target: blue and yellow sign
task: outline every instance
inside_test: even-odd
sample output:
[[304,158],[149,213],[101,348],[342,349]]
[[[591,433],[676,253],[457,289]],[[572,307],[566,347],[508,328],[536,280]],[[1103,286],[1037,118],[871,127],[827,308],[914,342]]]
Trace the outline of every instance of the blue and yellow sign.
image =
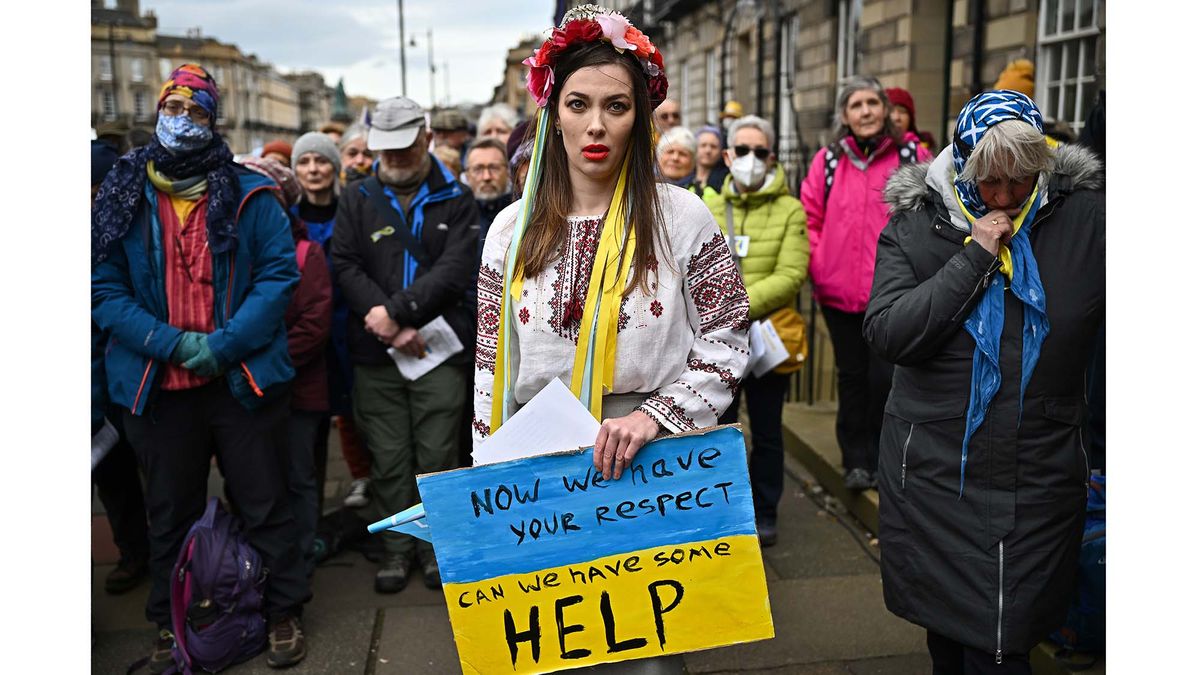
[[738,427],[723,428],[663,438],[645,446],[619,480],[604,481],[593,467],[590,449],[421,476],[418,483],[441,572],[446,600],[464,673],[540,673],[595,664],[690,651],[774,637],[761,553],[757,541],[744,442]]

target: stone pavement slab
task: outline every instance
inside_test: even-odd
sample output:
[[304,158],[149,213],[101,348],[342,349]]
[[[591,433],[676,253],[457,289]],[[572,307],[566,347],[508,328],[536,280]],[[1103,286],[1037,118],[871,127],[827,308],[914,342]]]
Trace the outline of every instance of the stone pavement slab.
[[373,672],[380,675],[388,673],[419,673],[431,675],[449,675],[461,673],[457,652],[447,611],[444,605],[434,606],[414,606],[389,608],[384,613],[377,656]]

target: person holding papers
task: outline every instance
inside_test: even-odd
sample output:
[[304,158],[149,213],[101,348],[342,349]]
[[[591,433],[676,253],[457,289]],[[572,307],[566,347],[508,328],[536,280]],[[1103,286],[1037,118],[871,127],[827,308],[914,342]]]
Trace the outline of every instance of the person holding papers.
[[621,15],[588,4],[568,12],[561,27],[525,64],[532,66],[528,87],[537,104],[533,154],[523,198],[499,213],[486,237],[478,285],[478,318],[473,423],[476,448],[554,378],[560,379],[601,424],[592,458],[605,479],[620,478],[642,445],[659,435],[713,426],[732,400],[748,363],[748,297],[724,237],[700,198],[683,188],[655,182],[652,134],[654,107],[665,98],[667,85],[661,53]]
[[[371,505],[385,517],[418,503],[415,475],[446,470],[456,466],[458,430],[466,395],[465,369],[474,345],[473,313],[466,296],[477,254],[478,213],[474,198],[436,158],[429,154],[424,112],[412,99],[396,97],[380,102],[372,114],[366,148],[382,155],[376,175],[350,185],[339,200],[331,251],[336,277],[349,307],[347,342],[354,367],[353,406],[356,423],[371,450]],[[440,587],[440,577],[431,544],[392,531],[383,536],[387,554],[375,580],[376,592],[398,593],[407,583],[415,550],[427,587]],[[407,359],[433,358],[419,330],[433,322],[448,324],[464,348],[414,379],[405,378],[388,349]]]
[[[807,275],[809,254],[805,212],[799,201],[789,194],[786,177],[773,152],[775,137],[772,125],[765,119],[752,115],[739,118],[729,126],[730,147],[723,154],[730,172],[719,192],[708,191],[704,199],[732,244],[747,287],[750,301],[749,314],[752,320],[765,319],[778,309],[793,306],[798,292]],[[784,482],[782,410],[789,377],[770,370],[759,376],[748,373],[742,384],[747,400],[752,433],[750,470],[759,538],[764,547],[777,543],[776,513]],[[720,422],[735,423],[739,417],[736,397]]]

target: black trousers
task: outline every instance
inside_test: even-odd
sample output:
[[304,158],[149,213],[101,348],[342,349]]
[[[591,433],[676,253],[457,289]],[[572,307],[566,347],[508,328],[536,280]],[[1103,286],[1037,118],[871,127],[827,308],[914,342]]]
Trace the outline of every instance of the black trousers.
[[288,613],[298,614],[310,595],[287,491],[286,442],[289,397],[281,394],[254,410],[247,410],[234,398],[224,377],[203,386],[181,391],[161,391],[140,417],[125,412],[124,424],[146,480],[146,503],[149,516],[151,589],[146,608],[146,617],[162,629],[170,626],[169,577],[186,533],[204,511],[207,499],[207,481],[214,452],[225,481],[225,490],[242,522],[246,537],[262,556],[268,571],[264,607],[272,619]]
[[789,378],[771,371],[758,378],[749,373],[742,382],[740,390],[729,407],[719,420],[719,424],[730,424],[738,422],[738,409],[743,391],[746,397],[751,429],[751,450],[749,469],[756,519],[771,524],[776,522],[778,503],[782,495],[784,480],[782,425],[781,415]]
[[822,306],[822,312],[831,337],[838,374],[838,407],[836,423],[836,434],[841,451],[843,469],[861,468],[873,473],[877,469],[880,437],[884,408],[891,386],[893,366],[872,351],[862,336],[865,313],[849,313]]
[[113,533],[113,538],[123,560],[133,561],[147,559],[149,550],[147,516],[137,459],[133,449],[127,440],[120,410],[109,410],[109,419],[119,433],[118,442],[98,464],[92,473],[98,496],[103,505]]
[[927,644],[933,665],[932,675],[1031,675],[1032,671],[1028,654],[1021,654],[1005,653],[1000,664],[996,663],[995,653],[964,646],[946,637],[927,630]]

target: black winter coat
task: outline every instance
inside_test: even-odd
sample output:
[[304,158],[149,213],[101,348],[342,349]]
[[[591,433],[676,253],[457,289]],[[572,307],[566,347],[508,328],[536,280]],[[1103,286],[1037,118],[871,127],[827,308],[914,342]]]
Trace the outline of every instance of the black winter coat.
[[[465,347],[447,362],[460,365],[471,363],[474,357],[475,317],[467,292],[477,268],[476,254],[479,217],[475,200],[469,192],[444,172],[439,162],[434,159],[426,184],[430,195],[438,196],[425,202],[421,244],[432,261],[432,265],[418,267],[411,285],[403,289],[405,247],[397,234],[372,237],[386,227],[386,222],[376,211],[362,188],[363,180],[349,184],[339,200],[331,251],[336,278],[349,306],[347,341],[351,362],[361,365],[385,365],[393,363],[386,346],[365,330],[364,317],[373,306],[382,305],[401,327],[420,327],[443,315]],[[405,213],[406,222],[413,223],[415,198]]]
[[[864,336],[873,349],[897,366],[882,428],[878,469],[882,571],[886,606],[895,614],[967,646],[998,653],[1027,653],[1062,623],[1074,587],[1073,579],[1081,539],[1088,473],[1081,426],[1085,418],[1085,373],[1105,305],[1105,210],[1099,161],[1084,148],[1063,147],[1056,151],[1055,168],[1048,182],[1049,201],[1041,207],[1029,233],[1044,289],[1050,328],[1021,404],[1022,304],[1007,292],[1000,351],[1001,385],[969,447],[963,495],[959,498],[960,462],[975,342],[962,327],[991,274],[998,274],[999,261],[978,244],[962,245],[967,233],[953,226],[943,197],[949,180],[940,181],[941,192],[926,183],[930,163],[900,167],[884,192],[895,214],[879,239],[873,287],[864,325]],[[942,156],[932,166],[947,166]]]

